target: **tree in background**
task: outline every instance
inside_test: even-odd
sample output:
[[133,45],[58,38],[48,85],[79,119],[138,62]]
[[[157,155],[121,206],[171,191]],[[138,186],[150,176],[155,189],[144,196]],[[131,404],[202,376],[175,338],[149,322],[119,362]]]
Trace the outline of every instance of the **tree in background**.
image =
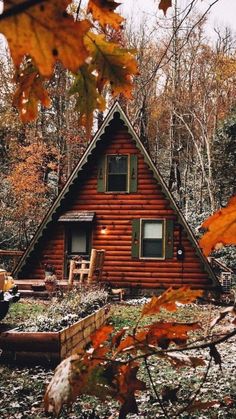
[[[219,32],[215,44],[211,45],[207,40],[205,32],[206,21],[195,12],[181,20],[181,11],[175,9],[171,26],[167,27],[165,33],[158,34],[158,27],[164,23],[158,21],[155,29],[149,35],[144,24],[134,35],[134,29],[128,29],[127,34],[128,42],[137,49],[140,75],[135,82],[134,100],[128,106],[140,135],[144,130],[153,159],[160,170],[186,216],[191,219],[191,208],[197,208],[198,214],[212,212],[218,204],[216,197],[215,182],[213,170],[213,151],[215,134],[219,125],[230,113],[235,104],[235,48],[232,39],[232,33],[227,29]],[[143,121],[138,123],[140,114]]]

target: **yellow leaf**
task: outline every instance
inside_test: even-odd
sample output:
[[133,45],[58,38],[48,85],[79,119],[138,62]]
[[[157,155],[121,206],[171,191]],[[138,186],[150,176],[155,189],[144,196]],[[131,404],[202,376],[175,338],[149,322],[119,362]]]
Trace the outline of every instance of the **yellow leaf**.
[[204,222],[201,227],[207,231],[200,240],[199,244],[203,251],[206,256],[210,254],[212,250],[220,245],[236,245],[236,196],[232,196],[225,208],[222,208],[215,213],[206,220]]
[[[66,9],[71,0],[49,0],[28,7],[27,9],[6,17],[0,21],[0,32],[6,36],[14,63],[18,67],[25,55],[30,55],[38,68],[41,75],[48,77],[52,75],[55,62],[60,61],[65,67],[74,72],[83,64],[88,55],[83,38],[91,26],[88,20],[83,20],[79,22],[75,22],[72,17],[67,14]],[[22,0],[12,0],[9,2],[5,2],[5,14],[24,3]]]
[[43,79],[39,74],[36,68],[30,63],[20,73],[16,79],[18,86],[13,98],[13,105],[19,109],[21,120],[26,123],[33,120],[37,117],[38,111],[38,106],[40,101],[44,107],[50,107],[51,103],[47,90],[43,87]]
[[98,21],[103,28],[107,25],[111,25],[114,29],[119,30],[122,23],[124,19],[118,14],[114,12],[114,8],[115,9],[121,4],[116,2],[112,0],[89,0],[87,11],[92,14],[93,18]]
[[158,297],[154,296],[149,303],[145,304],[142,311],[142,316],[156,314],[163,308],[169,311],[176,311],[177,308],[176,303],[188,304],[194,301],[195,299],[203,294],[203,290],[192,290],[187,287],[182,287],[175,290],[170,288]]
[[96,109],[101,110],[101,111],[105,109],[105,100],[103,96],[99,92],[97,86],[97,80],[96,76],[92,73],[92,69],[90,65],[83,65],[80,69],[75,77],[75,80],[70,90],[70,94],[76,95],[77,98],[75,107],[79,115],[80,120],[81,124],[85,126],[89,136],[92,126],[93,122],[93,111]]
[[92,61],[91,64],[93,69],[98,73],[97,80],[97,85],[100,92],[106,84],[110,83],[113,95],[117,95],[121,93],[128,98],[131,98],[132,82],[132,75],[137,74],[138,73],[136,61],[133,55],[134,51],[129,49],[121,48],[118,44],[106,41],[105,36],[103,35],[97,35],[89,31],[85,39],[86,45],[92,57]]

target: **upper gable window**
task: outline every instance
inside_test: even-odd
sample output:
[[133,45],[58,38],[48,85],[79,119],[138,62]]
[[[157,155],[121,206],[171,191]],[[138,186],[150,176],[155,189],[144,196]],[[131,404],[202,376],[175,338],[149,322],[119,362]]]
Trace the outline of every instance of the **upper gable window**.
[[100,193],[137,193],[138,175],[138,156],[133,154],[109,154],[101,156],[98,161],[97,172],[97,191]]
[[107,192],[127,192],[128,190],[128,155],[108,155],[107,158],[107,186],[106,188]]

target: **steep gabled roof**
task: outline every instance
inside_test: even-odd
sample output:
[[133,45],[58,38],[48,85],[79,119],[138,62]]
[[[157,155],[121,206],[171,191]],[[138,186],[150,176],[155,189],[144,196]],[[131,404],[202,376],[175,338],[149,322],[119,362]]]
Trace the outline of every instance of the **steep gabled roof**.
[[188,224],[168,188],[158,169],[155,166],[137,134],[134,130],[130,121],[118,102],[116,101],[108,113],[101,126],[90,143],[82,157],[68,179],[64,187],[47,213],[40,225],[28,247],[16,266],[13,272],[13,276],[17,274],[23,266],[38,242],[49,222],[51,222],[56,210],[60,207],[62,200],[64,199],[70,188],[77,178],[78,174],[83,170],[88,160],[88,158],[95,149],[98,142],[102,140],[105,130],[114,118],[114,114],[118,112],[121,119],[124,123],[136,144],[137,147],[143,155],[145,161],[151,170],[155,179],[156,179],[161,187],[163,192],[168,199],[172,208],[178,216],[178,221],[185,229],[191,242],[210,277],[217,288],[220,285],[213,272],[207,260],[203,254]]

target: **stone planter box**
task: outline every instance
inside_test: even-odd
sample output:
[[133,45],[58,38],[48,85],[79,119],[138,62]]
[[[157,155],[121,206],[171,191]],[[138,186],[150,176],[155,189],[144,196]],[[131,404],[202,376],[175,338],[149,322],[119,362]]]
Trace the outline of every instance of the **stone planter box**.
[[0,362],[13,362],[26,365],[34,364],[41,365],[51,365],[55,366],[65,358],[76,352],[79,349],[83,349],[89,343],[91,334],[100,327],[105,324],[109,316],[109,306],[104,306],[92,314],[69,326],[57,332],[18,332],[16,328],[9,331],[0,333],[0,349],[2,353],[0,357]]

